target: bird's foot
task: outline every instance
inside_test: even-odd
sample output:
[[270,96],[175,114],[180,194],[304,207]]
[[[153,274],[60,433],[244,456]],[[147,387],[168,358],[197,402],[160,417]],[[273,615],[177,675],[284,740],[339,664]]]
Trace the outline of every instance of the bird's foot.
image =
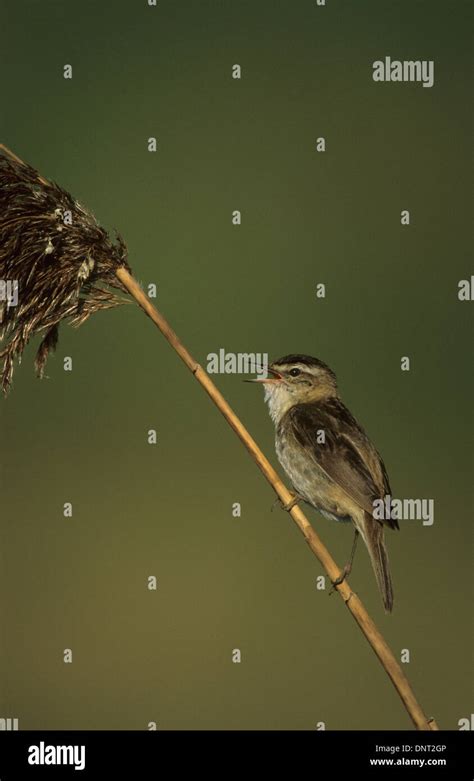
[[354,538],[350,558],[348,562],[344,567],[341,573],[338,578],[334,581],[332,581],[332,587],[328,594],[331,595],[336,589],[348,576],[351,572],[358,540],[359,534],[358,530],[355,528]]
[[332,581],[332,587],[329,593],[329,597],[336,590],[337,586],[341,585],[344,581],[349,575],[352,569],[352,564],[346,564],[343,569],[341,573],[336,580]]
[[272,506],[271,510],[272,512],[274,508],[278,503],[284,511],[290,512],[293,507],[301,501],[305,501],[303,497],[296,493],[292,493],[292,499],[288,503],[284,504],[280,498],[278,497]]

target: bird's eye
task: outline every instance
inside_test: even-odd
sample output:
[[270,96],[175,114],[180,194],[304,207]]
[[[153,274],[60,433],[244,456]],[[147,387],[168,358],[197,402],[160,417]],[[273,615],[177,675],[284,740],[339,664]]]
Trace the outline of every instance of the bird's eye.
[[294,368],[289,372],[290,376],[295,377],[299,376],[301,372],[298,368]]

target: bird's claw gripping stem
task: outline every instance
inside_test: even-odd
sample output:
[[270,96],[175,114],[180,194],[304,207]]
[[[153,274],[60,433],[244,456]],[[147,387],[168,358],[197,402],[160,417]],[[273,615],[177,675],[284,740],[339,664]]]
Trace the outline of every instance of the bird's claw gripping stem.
[[280,498],[278,497],[272,506],[272,511],[277,504],[279,504],[281,508],[285,511],[290,512],[293,507],[301,501],[304,501],[304,498],[298,494],[292,494],[292,497],[290,501],[284,504]]

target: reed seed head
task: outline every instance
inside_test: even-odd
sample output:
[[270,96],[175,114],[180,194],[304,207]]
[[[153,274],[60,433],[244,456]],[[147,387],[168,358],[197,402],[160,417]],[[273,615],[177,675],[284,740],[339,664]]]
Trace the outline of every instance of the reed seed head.
[[[89,211],[58,185],[44,180],[34,168],[0,151],[0,283],[0,312],[0,380],[4,393],[8,393],[12,380],[15,360],[21,361],[22,354],[31,337],[36,334],[43,335],[35,359],[36,374],[42,378],[49,353],[57,347],[59,323],[64,320],[78,327],[93,313],[125,303],[112,289],[127,292],[114,273],[122,265],[128,269],[126,245],[118,233],[114,242]],[[4,292],[18,290],[15,300]]]

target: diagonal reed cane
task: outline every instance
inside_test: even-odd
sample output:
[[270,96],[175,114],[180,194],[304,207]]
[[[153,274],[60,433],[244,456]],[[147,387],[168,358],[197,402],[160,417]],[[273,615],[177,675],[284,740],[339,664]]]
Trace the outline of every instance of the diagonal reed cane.
[[[3,281],[19,277],[19,284],[27,290],[26,298],[16,307],[0,303],[0,338],[9,337],[8,345],[0,354],[4,362],[3,386],[6,393],[11,382],[15,357],[20,357],[31,335],[40,332],[45,333],[36,357],[36,367],[41,377],[48,352],[56,347],[59,323],[66,319],[78,326],[93,312],[116,305],[122,301],[99,283],[126,291],[151,319],[212,400],[246,448],[282,503],[287,506],[293,497],[270,463],[203,368],[191,355],[166,320],[152,304],[130,272],[123,242],[119,239],[118,248],[111,243],[107,235],[90,214],[65,191],[45,179],[34,169],[24,163],[4,145],[0,144],[5,157],[0,156],[0,164],[8,158],[9,162],[0,169],[0,277]],[[344,579],[336,589],[374,651],[396,689],[413,723],[418,730],[438,730],[434,718],[427,718],[398,662],[359,598]],[[332,582],[341,576],[340,570],[299,506],[295,505],[288,512]],[[67,205],[72,217],[70,224],[63,218]]]

